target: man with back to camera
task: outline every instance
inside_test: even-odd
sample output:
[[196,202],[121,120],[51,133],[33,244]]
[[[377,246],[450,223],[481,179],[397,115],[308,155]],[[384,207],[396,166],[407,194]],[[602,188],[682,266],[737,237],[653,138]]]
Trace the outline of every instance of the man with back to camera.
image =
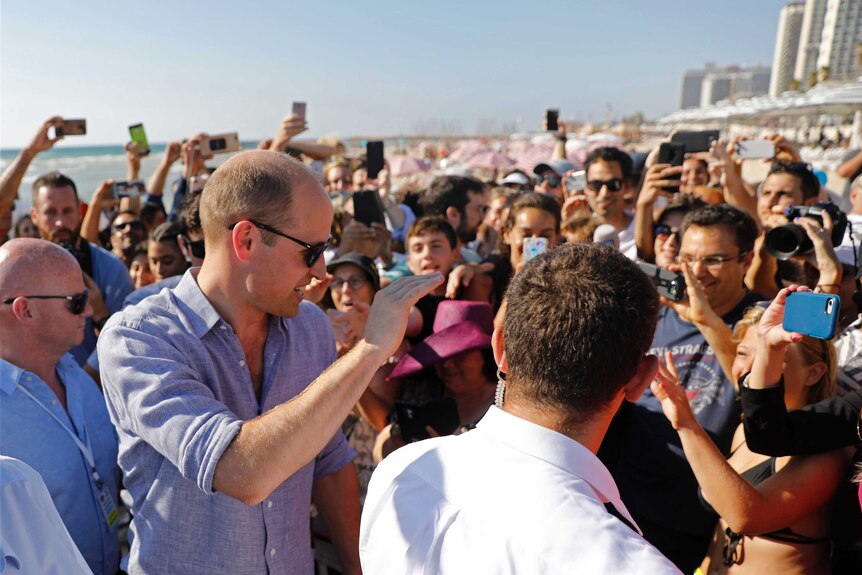
[[[72,180],[58,172],[49,172],[38,177],[33,184],[31,218],[43,238],[60,245],[72,252],[78,260],[84,273],[84,278],[94,312],[92,317],[88,318],[83,342],[73,349],[72,353],[79,365],[83,365],[96,345],[96,328],[102,325],[111,314],[121,309],[123,300],[133,288],[127,267],[115,256],[106,250],[81,238],[80,231],[82,220],[77,188]],[[48,130],[61,124],[63,119],[55,116],[44,123],[28,146],[24,148],[0,176],[0,197],[16,195],[28,167],[38,153],[50,149],[61,137],[49,138]]]
[[417,300],[442,282],[440,274],[405,278],[378,292],[369,312],[363,340],[335,363],[335,342],[324,313],[303,299],[302,290],[314,278],[321,280],[326,274],[322,254],[328,246],[333,207],[314,174],[302,164],[277,152],[257,151],[240,153],[222,164],[205,185],[200,209],[207,253],[200,268],[189,269],[175,289],[165,290],[125,309],[107,324],[100,337],[99,354],[108,409],[121,437],[120,465],[133,500],[132,542],[129,573],[234,573],[240,565],[245,573],[303,573],[312,571],[308,510],[312,497],[329,530],[345,573],[358,572],[358,488],[350,450],[338,428],[375,373],[402,341],[409,310]]
[[42,476],[58,511],[72,538],[94,573],[114,574],[118,568],[120,554],[116,515],[111,515],[118,500],[120,473],[117,463],[118,442],[101,393],[96,385],[68,353],[83,340],[87,320],[92,314],[80,268],[74,257],[60,247],[41,239],[12,239],[0,248],[0,454],[23,460]]
[[364,507],[359,548],[365,572],[378,574],[461,573],[679,573],[674,566],[639,535],[639,530],[620,498],[612,477],[595,455],[620,404],[638,399],[657,371],[657,358],[645,355],[654,329],[659,305],[653,284],[632,262],[607,245],[568,244],[533,258],[513,279],[507,293],[508,306],[504,328],[493,333],[494,355],[506,377],[502,407],[491,407],[475,429],[462,435],[428,440],[405,446],[384,459],[372,477]]
[[585,191],[591,210],[600,223],[612,225],[617,230],[619,241],[619,251],[631,259],[637,258],[637,248],[634,234],[635,220],[634,215],[625,210],[625,197],[631,188],[632,160],[626,152],[613,147],[600,147],[590,152],[584,162],[587,184]]
[[[645,537],[686,573],[691,573],[703,560],[717,518],[700,505],[697,490],[698,484],[685,459],[676,433],[663,417],[658,399],[648,389],[635,404],[627,405],[615,421],[602,454]],[[721,205],[702,207],[688,213],[682,223],[679,260],[687,264],[703,291],[712,310],[727,326],[732,327],[750,305],[763,298],[746,290],[742,281],[753,257],[752,251],[757,233],[756,224],[748,214],[736,208]],[[696,417],[724,453],[728,452],[733,433],[740,420],[734,385],[725,376],[717,353],[707,341],[701,326],[688,319],[691,310],[687,299],[661,309],[650,352],[660,357],[670,352],[679,371],[682,385],[694,394],[691,403]]]

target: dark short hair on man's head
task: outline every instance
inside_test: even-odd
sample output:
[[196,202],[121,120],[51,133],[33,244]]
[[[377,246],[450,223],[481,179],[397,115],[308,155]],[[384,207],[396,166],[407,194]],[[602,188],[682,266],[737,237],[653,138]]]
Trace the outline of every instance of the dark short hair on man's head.
[[815,198],[819,195],[820,187],[820,183],[816,176],[807,164],[796,162],[777,161],[772,163],[770,170],[769,175],[778,174],[789,174],[799,179],[804,201]]
[[155,220],[156,214],[161,213],[167,217],[167,214],[163,205],[159,203],[151,202],[146,202],[141,206],[140,218],[146,225],[151,226]]
[[727,205],[722,204],[718,205],[710,205],[696,209],[688,213],[683,221],[680,231],[683,238],[688,228],[694,226],[707,228],[721,226],[733,233],[736,244],[741,252],[749,252],[753,249],[755,240],[758,234],[757,225],[752,217],[746,211]]
[[447,239],[453,250],[457,245],[457,236],[451,224],[444,218],[440,216],[421,217],[413,223],[408,230],[406,237],[407,242],[411,238],[423,235],[429,233],[439,233],[444,235]]
[[153,229],[150,234],[149,241],[152,243],[167,243],[176,245],[179,248],[178,238],[184,231],[183,225],[179,222],[165,222]]
[[651,343],[657,320],[659,305],[657,293],[652,281],[630,260],[607,245],[574,243],[555,248],[531,260],[514,277],[506,293],[507,308],[504,323],[504,347],[508,368],[507,385],[529,400],[541,405],[568,408],[582,421],[603,408],[635,374]]
[[447,208],[454,207],[458,210],[462,218],[466,217],[465,208],[469,201],[468,191],[478,195],[484,193],[485,185],[479,179],[463,176],[440,176],[432,181],[430,188],[420,195],[418,203],[424,216],[444,216]]
[[608,163],[616,163],[621,167],[623,178],[627,180],[632,177],[633,167],[633,163],[630,155],[624,151],[614,147],[598,147],[588,154],[584,162],[584,169],[587,173],[591,165],[596,162],[600,161]]
[[75,194],[76,201],[78,201],[77,189],[73,180],[58,171],[52,171],[38,177],[33,184],[32,191],[32,205],[37,208],[39,204],[38,197],[39,190],[44,186],[51,188],[59,188],[68,186],[72,188]]
[[184,230],[184,234],[191,230],[201,230],[200,207],[200,203],[202,195],[202,190],[188,191],[182,202],[176,219],[183,224]]
[[693,195],[685,193],[675,195],[662,211],[657,221],[659,224],[664,218],[677,213],[684,215],[696,209],[707,206],[707,203],[701,199]]

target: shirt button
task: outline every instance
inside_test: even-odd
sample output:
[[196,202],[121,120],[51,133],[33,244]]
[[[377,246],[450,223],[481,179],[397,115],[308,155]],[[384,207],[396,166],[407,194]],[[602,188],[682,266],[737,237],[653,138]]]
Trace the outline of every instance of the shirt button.
[[271,508],[273,507],[273,503],[271,500],[267,502],[267,508]]
[[276,550],[273,548],[271,549],[270,550],[270,556],[274,556],[276,554]]
[[239,363],[240,366],[243,367],[247,364],[246,363],[244,360],[240,360]]
[[56,401],[58,400],[52,400],[51,404],[52,406],[56,406],[58,402]]

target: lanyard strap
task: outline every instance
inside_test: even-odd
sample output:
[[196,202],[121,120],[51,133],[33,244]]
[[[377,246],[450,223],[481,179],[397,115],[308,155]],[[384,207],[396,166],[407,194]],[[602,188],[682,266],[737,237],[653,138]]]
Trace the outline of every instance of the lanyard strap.
[[[99,486],[101,486],[101,480],[96,468],[94,456],[90,447],[84,444],[57,415],[46,406],[29,391],[24,386],[19,384],[18,388],[26,395],[60,424],[61,428],[67,432],[73,440],[85,458],[91,469],[94,478]],[[86,425],[84,425],[84,430],[89,444],[89,438],[86,429]]]

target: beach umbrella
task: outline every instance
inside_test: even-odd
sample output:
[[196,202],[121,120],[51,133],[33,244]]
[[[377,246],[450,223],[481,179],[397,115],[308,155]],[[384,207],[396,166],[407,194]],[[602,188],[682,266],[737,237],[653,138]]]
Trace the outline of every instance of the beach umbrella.
[[394,177],[402,177],[411,175],[426,170],[426,166],[419,160],[411,156],[403,155],[398,155],[389,159],[390,174]]
[[490,151],[482,152],[475,155],[467,162],[466,166],[471,169],[497,169],[510,167],[515,165],[515,161],[508,156],[502,153]]
[[482,152],[490,151],[490,148],[486,144],[479,140],[464,140],[457,142],[454,149],[449,156],[449,157],[458,162],[466,162],[474,156]]

